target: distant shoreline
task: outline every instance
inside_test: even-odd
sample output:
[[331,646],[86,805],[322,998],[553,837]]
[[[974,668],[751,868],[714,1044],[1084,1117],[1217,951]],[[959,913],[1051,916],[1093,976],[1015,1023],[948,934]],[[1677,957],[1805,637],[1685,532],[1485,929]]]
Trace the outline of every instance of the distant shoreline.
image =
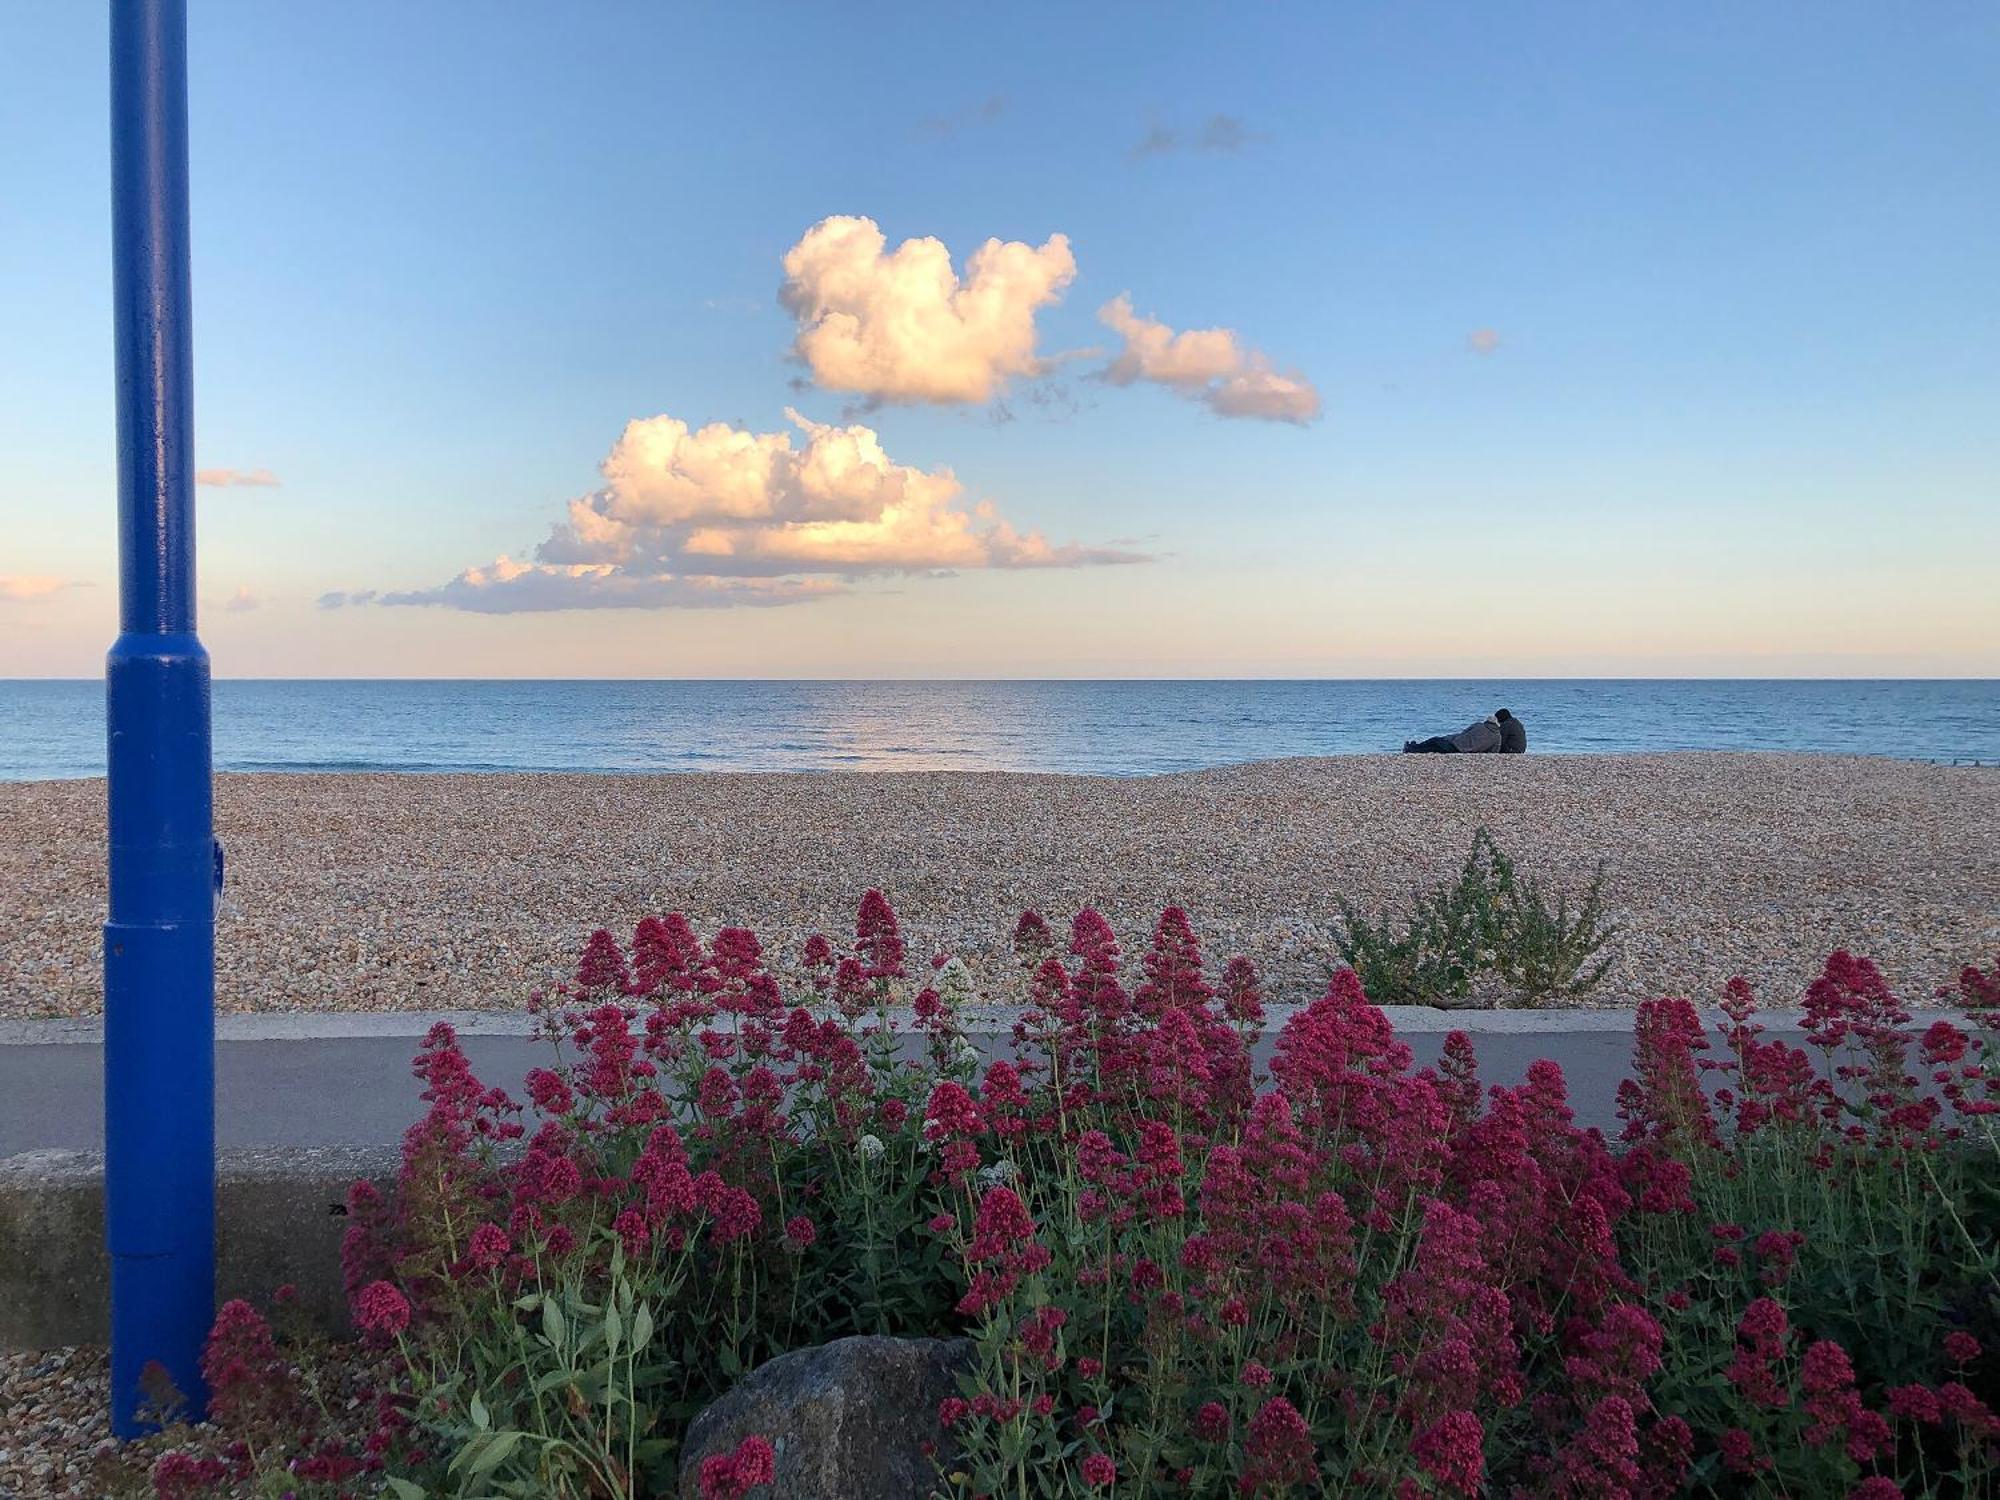
[[[974,767],[952,770],[862,766],[789,769],[570,767],[515,766],[471,768],[450,764],[416,766],[366,763],[218,766],[213,773],[216,778],[405,776],[410,777],[592,777],[671,780],[691,777],[892,776],[1049,776],[1127,782],[1309,762],[1402,759],[1397,751],[1345,751],[1319,755],[1269,757],[1175,770],[1152,770],[1124,773]],[[1689,748],[1664,750],[1536,751],[1536,758],[1572,762],[1716,756],[1765,757],[1873,761],[1954,769],[2000,769],[2000,756],[1948,759],[1816,750],[1761,749],[1723,750]],[[90,776],[60,777],[0,777],[0,785],[53,785],[103,782],[103,773]]]
[[[1603,860],[1611,915],[1628,928],[1600,1000],[1613,1006],[1668,992],[1710,1003],[1731,974],[1745,973],[1771,1006],[1790,1005],[1834,946],[1877,957],[1906,1000],[1921,1004],[1961,966],[2000,955],[2000,775],[1880,758],[1774,753],[1687,752],[1588,756],[1300,758],[1141,778],[1007,772],[590,774],[223,773],[217,780],[217,820],[231,875],[219,931],[218,1002],[225,1011],[519,1009],[531,992],[566,973],[582,937],[600,924],[625,933],[644,915],[682,909],[702,931],[748,924],[782,967],[811,931],[848,932],[861,891],[880,885],[900,909],[915,960],[958,951],[999,1000],[1013,979],[1007,934],[1029,905],[1060,922],[1090,904],[1112,919],[1135,969],[1149,927],[1167,903],[1188,909],[1214,966],[1239,951],[1259,962],[1275,1000],[1310,999],[1332,973],[1330,926],[1340,896],[1378,911],[1455,874],[1477,826],[1489,826],[1528,875],[1576,886]],[[0,812],[12,834],[0,847],[0,1017],[89,1015],[98,1012],[104,797],[101,781],[0,783]]]

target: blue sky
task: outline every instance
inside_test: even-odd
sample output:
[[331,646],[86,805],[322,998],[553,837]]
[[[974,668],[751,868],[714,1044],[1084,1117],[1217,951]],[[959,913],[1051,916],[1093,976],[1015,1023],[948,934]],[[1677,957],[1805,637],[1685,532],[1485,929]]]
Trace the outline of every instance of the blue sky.
[[[280,5],[193,0],[190,26],[199,463],[279,482],[199,489],[204,633],[222,675],[2000,675],[2000,312],[2000,12],[1987,5],[1037,6]],[[0,675],[91,675],[114,629],[105,24],[101,5],[15,0],[0,36],[0,581]],[[633,419],[732,424],[809,449],[785,408],[829,429],[868,428],[895,483],[954,475],[947,512],[988,501],[1012,532],[1045,537],[1056,565],[995,565],[1020,550],[902,551],[907,567],[734,562],[712,608],[680,607],[711,511],[611,484],[598,470]],[[935,236],[958,272],[988,238],[1036,253],[1063,235],[1074,273],[1030,314],[1036,369],[996,375],[994,400],[838,388],[795,348],[808,316],[779,303],[785,256],[829,216],[873,220],[887,244]],[[1230,329],[1242,361],[1312,392],[1310,421],[1219,413],[1215,385],[1115,373],[1122,338],[1097,315],[1117,295],[1173,331]],[[615,551],[539,553],[572,500],[587,496],[619,528]],[[796,521],[734,530],[728,548],[798,547]],[[540,593],[481,572],[501,555],[531,561]],[[436,602],[322,607],[358,590]]]

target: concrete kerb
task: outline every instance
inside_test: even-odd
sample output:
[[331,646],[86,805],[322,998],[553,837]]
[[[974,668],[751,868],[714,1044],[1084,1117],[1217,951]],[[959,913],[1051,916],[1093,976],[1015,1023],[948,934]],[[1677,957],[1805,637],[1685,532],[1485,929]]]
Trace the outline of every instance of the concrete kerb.
[[[266,1306],[277,1287],[289,1283],[298,1288],[300,1309],[321,1327],[341,1327],[347,1321],[339,1260],[346,1190],[356,1178],[386,1179],[395,1169],[394,1152],[296,1148],[279,1150],[235,1149],[218,1154],[216,1283],[218,1302],[240,1296]],[[109,1265],[104,1242],[104,1168],[100,1151],[51,1150],[23,1153],[0,1161],[0,1349],[39,1349],[107,1341]]]
[[[229,1014],[216,1017],[216,1039],[219,1043],[297,1041],[374,1038],[420,1038],[440,1023],[450,1024],[460,1036],[530,1037],[539,1033],[539,1019],[523,1012],[461,1011],[414,1012],[320,1012]],[[1609,1033],[1631,1036],[1634,1012],[1623,1008],[1533,1009],[1463,1009],[1395,1005],[1380,1007],[1398,1034],[1443,1034],[1462,1029],[1476,1041],[1482,1035]],[[0,1019],[0,1045],[101,1044],[104,1035],[101,1017],[64,1019]],[[983,1006],[966,1016],[968,1031],[1006,1035],[1021,1013],[1017,1006]],[[1781,1033],[1800,1030],[1803,1011],[1759,1011],[1757,1018],[1769,1031]],[[1280,1028],[1298,1006],[1271,1005],[1266,1030]],[[890,1010],[890,1023],[900,1031],[911,1030],[914,1017],[906,1008]],[[1921,1012],[1924,1022],[1940,1018],[1967,1025],[1963,1013],[1947,1010]],[[1711,1029],[1727,1020],[1717,1009],[1699,1011]]]
[[[345,1321],[339,1262],[345,1192],[357,1177],[383,1179],[394,1171],[397,1139],[422,1108],[406,1066],[416,1041],[442,1020],[456,1027],[479,1076],[522,1098],[521,1076],[551,1056],[532,1018],[515,1013],[254,1015],[218,1018],[218,1296],[266,1300],[281,1283],[296,1285],[303,1309],[330,1327]],[[101,1022],[77,1020],[0,1022],[0,1349],[33,1349],[103,1341],[107,1324],[101,1141]],[[1386,1015],[1423,1065],[1436,1059],[1449,1032],[1461,1029],[1472,1038],[1485,1082],[1518,1083],[1535,1060],[1547,1057],[1563,1066],[1579,1124],[1616,1131],[1616,1086],[1628,1073],[1634,1021],[1630,1011],[1447,1011],[1386,1006]],[[968,1028],[973,1042],[991,1056],[1002,1049],[1017,1013],[988,1008]],[[1770,1036],[1799,1041],[1800,1013],[1770,1012],[1760,1017]],[[1275,1008],[1256,1051],[1263,1063],[1289,1010]],[[1967,1025],[1962,1013],[1938,1010],[1922,1016]],[[891,1015],[900,1032],[910,1018]]]

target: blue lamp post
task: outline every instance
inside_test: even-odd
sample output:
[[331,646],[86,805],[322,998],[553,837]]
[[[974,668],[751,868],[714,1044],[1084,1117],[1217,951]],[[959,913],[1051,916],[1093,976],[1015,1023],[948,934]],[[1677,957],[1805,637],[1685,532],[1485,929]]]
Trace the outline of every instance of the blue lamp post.
[[206,1406],[198,1358],[213,1315],[214,1198],[213,985],[215,899],[208,658],[196,635],[188,227],[185,0],[112,0],[110,12],[120,631],[107,660],[109,919],[105,928],[106,1225],[111,1264],[112,1424],[120,1437],[145,1431],[144,1410],[177,1390],[192,1418]]

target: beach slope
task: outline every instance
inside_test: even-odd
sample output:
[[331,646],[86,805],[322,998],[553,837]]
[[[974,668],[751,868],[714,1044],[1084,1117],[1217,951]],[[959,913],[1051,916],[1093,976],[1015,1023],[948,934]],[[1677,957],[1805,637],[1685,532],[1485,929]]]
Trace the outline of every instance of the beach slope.
[[[1600,1004],[1674,992],[1705,1000],[1741,971],[1771,1004],[1791,1004],[1831,948],[1873,955],[1909,1000],[1922,1002],[1960,966],[2000,952],[2000,772],[1870,759],[1774,754],[1687,753],[1596,757],[1347,757],[1273,762],[1138,779],[1004,773],[580,775],[221,775],[216,812],[231,877],[218,932],[218,1005],[226,1010],[518,1008],[532,990],[564,974],[582,937],[601,924],[625,935],[642,915],[681,909],[706,933],[727,924],[754,926],[775,958],[790,958],[810,931],[849,932],[861,890],[880,885],[899,909],[914,957],[963,951],[984,979],[1004,979],[1013,919],[1028,905],[1062,921],[1086,903],[1106,913],[1134,951],[1164,904],[1187,907],[1214,962],[1243,951],[1263,966],[1277,999],[1316,994],[1334,963],[1328,928],[1339,896],[1379,909],[1454,875],[1478,826],[1487,825],[1528,875],[1581,887],[1603,860],[1610,914],[1626,928]],[[101,780],[0,784],[0,1016],[86,1016],[99,1010],[104,786]]]

